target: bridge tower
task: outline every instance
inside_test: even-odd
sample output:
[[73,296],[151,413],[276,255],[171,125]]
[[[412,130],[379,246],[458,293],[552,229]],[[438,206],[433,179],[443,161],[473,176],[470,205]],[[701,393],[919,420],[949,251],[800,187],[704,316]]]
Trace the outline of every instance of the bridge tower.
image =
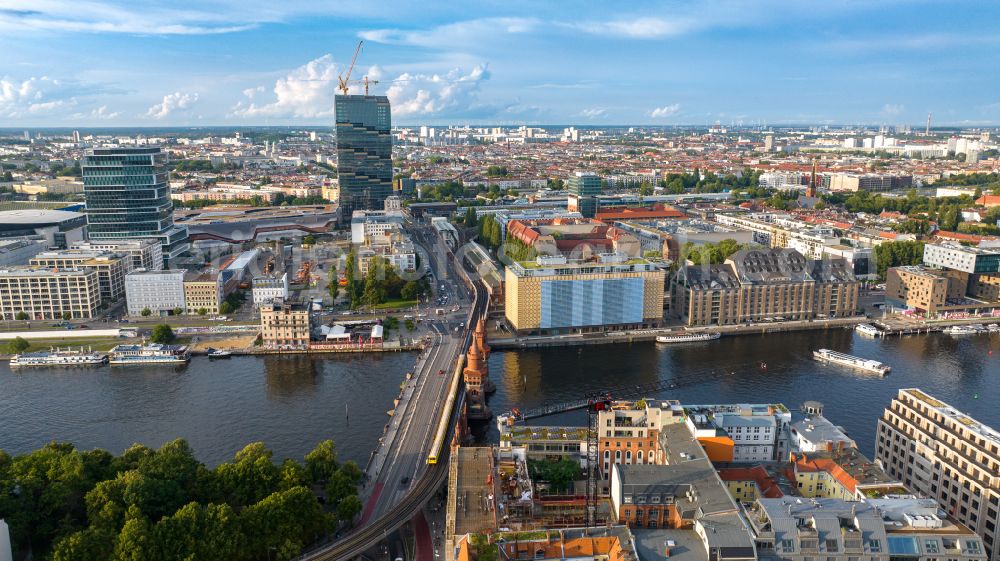
[[496,387],[489,378],[488,365],[487,361],[490,349],[486,341],[485,319],[480,319],[477,323],[466,358],[466,366],[463,372],[468,403],[468,419],[473,420],[487,420],[492,418],[492,413],[486,404],[486,394],[494,392]]

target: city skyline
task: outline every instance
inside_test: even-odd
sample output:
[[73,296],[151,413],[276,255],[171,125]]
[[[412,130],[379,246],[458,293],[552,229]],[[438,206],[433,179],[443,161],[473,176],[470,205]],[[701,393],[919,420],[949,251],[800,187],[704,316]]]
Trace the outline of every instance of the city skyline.
[[981,67],[1000,48],[1000,37],[989,24],[998,8],[970,3],[947,4],[909,0],[870,4],[850,1],[807,6],[785,1],[640,2],[613,12],[596,3],[565,4],[483,3],[464,5],[342,2],[329,7],[291,1],[278,5],[217,0],[209,3],[136,3],[3,0],[0,4],[0,47],[7,55],[0,64],[0,124],[9,127],[332,125],[335,87],[359,40],[366,41],[353,74],[379,80],[370,93],[390,97],[395,124],[453,124],[704,125],[714,123],[923,124],[929,111],[939,125],[986,126],[1000,124],[1000,100],[995,95],[997,79]]

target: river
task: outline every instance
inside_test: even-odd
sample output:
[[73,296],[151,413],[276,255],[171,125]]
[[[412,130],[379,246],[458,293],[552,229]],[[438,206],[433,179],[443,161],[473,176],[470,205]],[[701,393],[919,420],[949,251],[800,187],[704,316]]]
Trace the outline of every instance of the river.
[[[5,364],[0,367],[0,448],[14,454],[35,449],[54,439],[71,442],[83,449],[101,447],[117,454],[136,441],[154,447],[177,437],[188,439],[200,459],[211,466],[226,460],[247,443],[261,440],[280,458],[300,458],[320,440],[332,437],[342,458],[365,463],[377,441],[401,382],[416,359],[412,353],[388,353],[379,355],[236,357],[212,362],[201,356],[182,367],[108,367],[88,369],[32,369],[14,373]],[[489,360],[491,375],[499,389],[488,401],[495,412],[582,397],[589,393],[667,379],[679,380],[678,387],[657,397],[676,398],[686,403],[781,402],[794,409],[808,399],[823,401],[828,419],[845,427],[866,455],[873,454],[876,420],[900,387],[919,387],[996,428],[1000,421],[1000,334],[958,338],[940,334],[871,339],[843,330],[723,338],[717,341],[670,346],[642,343],[492,353]],[[813,361],[811,351],[823,347],[879,360],[894,368],[885,379]],[[584,414],[577,412],[537,420],[539,424],[584,423]],[[495,429],[488,426],[482,438],[496,439]]]
[[[954,336],[938,334],[871,339],[842,328],[827,332],[819,331],[732,337],[708,342],[674,345],[643,343],[492,353],[489,362],[491,374],[499,390],[487,402],[497,414],[515,407],[525,409],[552,402],[576,400],[589,393],[671,379],[678,379],[678,387],[654,397],[679,399],[683,404],[780,402],[795,410],[806,400],[818,400],[825,404],[825,416],[845,429],[866,455],[873,456],[877,420],[900,388],[919,387],[989,425],[1000,429],[1000,335]],[[891,366],[893,371],[884,378],[813,360],[811,351],[823,347],[881,361]],[[584,412],[573,412],[535,420],[532,424],[586,424]],[[491,426],[483,437],[494,440],[499,436]]]
[[320,439],[334,439],[340,458],[365,464],[383,428],[401,383],[417,359],[413,353],[385,353],[376,355],[276,355],[265,357],[235,357],[219,361],[195,356],[187,366],[107,366],[99,368],[44,369],[20,369],[14,373],[5,363],[0,368],[0,448],[12,454],[33,450],[52,440],[68,441],[83,449],[103,448],[117,454],[135,442],[155,447],[175,438],[187,438],[199,459],[212,466],[227,460],[248,443],[262,440],[274,453],[277,460],[288,457],[301,459]]

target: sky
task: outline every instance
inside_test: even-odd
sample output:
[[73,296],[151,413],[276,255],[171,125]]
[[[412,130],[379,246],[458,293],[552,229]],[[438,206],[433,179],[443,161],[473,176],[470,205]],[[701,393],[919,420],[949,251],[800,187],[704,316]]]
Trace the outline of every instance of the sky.
[[371,93],[390,96],[394,125],[497,124],[627,125],[786,124],[923,124],[930,111],[935,125],[1000,126],[1000,3],[990,1],[852,0],[557,1],[307,0],[0,0],[0,127],[58,127],[264,125],[330,125],[338,74],[344,73],[359,40],[365,41],[351,77],[378,80]]

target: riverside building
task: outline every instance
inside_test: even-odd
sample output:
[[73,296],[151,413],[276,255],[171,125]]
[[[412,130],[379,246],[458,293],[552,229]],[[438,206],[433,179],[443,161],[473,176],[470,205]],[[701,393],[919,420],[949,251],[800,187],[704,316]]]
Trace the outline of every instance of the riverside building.
[[909,488],[924,496],[931,497],[951,516],[976,531],[982,538],[986,557],[992,561],[1000,560],[1000,548],[997,543],[1000,520],[1000,432],[980,423],[949,405],[917,389],[901,389],[877,424],[876,458],[890,475],[897,477]]
[[617,253],[605,253],[586,260],[569,260],[563,256],[540,256],[534,261],[513,262],[506,269],[504,290],[506,319],[518,333],[540,335],[593,332],[620,329],[636,329],[656,327],[662,322],[665,272],[647,261]]
[[689,326],[710,326],[794,320],[808,320],[851,316],[855,314],[858,306],[859,284],[850,266],[842,259],[810,260],[795,250],[770,249],[766,250],[742,250],[732,255],[722,264],[687,264],[679,270],[671,287],[676,314]]
[[5,320],[14,320],[23,314],[30,320],[88,319],[93,317],[97,314],[102,302],[98,272],[93,269],[53,269],[29,267],[20,267],[0,270],[0,316]]
[[184,278],[185,270],[134,270],[125,276],[125,286],[128,315],[137,316],[142,314],[143,310],[148,309],[155,315],[164,315],[179,309],[183,311],[185,307]]

